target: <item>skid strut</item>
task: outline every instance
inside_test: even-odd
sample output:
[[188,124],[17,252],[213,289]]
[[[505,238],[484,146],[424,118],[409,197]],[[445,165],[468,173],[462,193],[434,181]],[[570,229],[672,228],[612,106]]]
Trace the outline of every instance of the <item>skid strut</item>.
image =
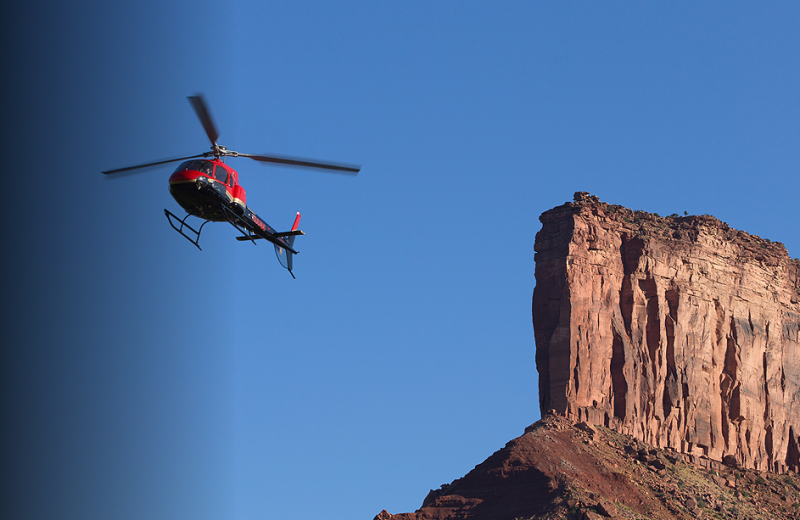
[[[165,215],[173,229],[174,229],[192,243],[199,249],[202,250],[199,245],[200,234],[203,228],[208,221],[207,219],[201,225],[199,230],[196,230],[185,222],[190,215],[188,213],[184,219],[179,218],[166,209],[164,209]],[[184,232],[184,228],[194,236],[194,239]],[[180,222],[180,227],[176,226],[175,222],[173,220]]]

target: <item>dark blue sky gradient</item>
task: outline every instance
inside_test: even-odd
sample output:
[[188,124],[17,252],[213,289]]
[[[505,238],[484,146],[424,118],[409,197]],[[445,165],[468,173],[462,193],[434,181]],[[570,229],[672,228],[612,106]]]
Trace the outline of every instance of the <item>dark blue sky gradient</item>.
[[[539,417],[530,306],[534,282],[533,244],[540,214],[586,189],[605,201],[658,213],[712,214],[735,227],[785,244],[792,258],[800,255],[796,202],[800,161],[800,10],[796,3],[697,2],[508,2],[497,6],[473,2],[144,2],[121,6],[98,1],[18,4],[7,8],[3,44],[3,144],[7,194],[2,210],[4,276],[0,381],[4,519],[370,519],[384,507],[393,513],[416,510],[429,490],[460,477]],[[205,226],[199,251],[169,228],[162,209],[181,212],[166,190],[170,166],[109,181],[100,171],[206,151],[209,143],[185,96],[204,92],[224,145],[244,153],[273,153],[364,165],[358,178],[230,160],[247,191],[249,205],[275,228],[289,228],[297,210],[303,214],[294,281],[278,264],[270,247],[234,241],[235,229],[219,223]]]

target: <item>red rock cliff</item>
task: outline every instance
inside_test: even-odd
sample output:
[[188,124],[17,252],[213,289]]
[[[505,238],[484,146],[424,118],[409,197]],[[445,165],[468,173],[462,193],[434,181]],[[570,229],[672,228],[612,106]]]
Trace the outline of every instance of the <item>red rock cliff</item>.
[[535,240],[536,284],[532,301],[541,412],[553,409],[579,420],[602,424],[656,446],[755,469],[783,473],[787,468],[800,471],[800,262],[790,259],[784,246],[732,228],[711,216],[663,217],[600,202],[597,198],[580,191],[573,202],[547,211],[540,218],[543,225]]

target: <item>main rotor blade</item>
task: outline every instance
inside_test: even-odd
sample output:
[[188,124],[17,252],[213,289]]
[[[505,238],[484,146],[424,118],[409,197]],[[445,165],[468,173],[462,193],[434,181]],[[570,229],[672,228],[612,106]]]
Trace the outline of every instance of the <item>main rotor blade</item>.
[[216,145],[219,134],[214,124],[204,99],[201,94],[197,94],[194,96],[189,96],[188,99],[192,105],[206,132],[208,137],[211,142],[212,146]]
[[238,154],[242,157],[247,157],[257,161],[296,166],[316,168],[331,170],[337,173],[353,175],[357,175],[361,168],[360,166],[331,163],[326,163],[288,157],[244,154]]
[[205,156],[205,153],[196,155],[184,157],[165,160],[138,165],[106,171],[101,172],[106,175],[120,173],[137,169],[151,167],[161,165],[193,158],[197,158]]

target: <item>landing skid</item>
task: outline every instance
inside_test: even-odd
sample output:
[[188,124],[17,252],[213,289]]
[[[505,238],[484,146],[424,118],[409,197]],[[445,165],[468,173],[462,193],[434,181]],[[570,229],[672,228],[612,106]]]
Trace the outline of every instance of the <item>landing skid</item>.
[[[209,221],[205,220],[201,225],[199,230],[196,230],[185,222],[190,215],[188,213],[184,219],[179,218],[166,209],[164,209],[165,215],[173,229],[183,236],[193,244],[200,250],[202,250],[199,245],[200,234],[203,228]],[[194,239],[185,233],[184,230],[185,228],[191,235],[195,237]],[[175,222],[172,220],[180,222],[180,227],[176,226]]]

